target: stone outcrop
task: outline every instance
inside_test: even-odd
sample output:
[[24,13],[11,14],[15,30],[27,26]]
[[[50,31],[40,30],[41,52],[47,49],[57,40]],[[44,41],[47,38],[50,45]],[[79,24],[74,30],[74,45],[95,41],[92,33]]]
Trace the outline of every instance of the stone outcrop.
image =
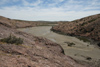
[[[0,67],[89,67],[89,66],[78,64],[75,60],[68,56],[64,55],[64,52],[62,48],[59,44],[53,42],[47,39],[46,38],[33,36],[33,35],[22,32],[12,28],[15,28],[13,27],[17,28],[13,25],[13,22],[11,21],[12,20],[8,21],[10,19],[5,18],[4,17],[1,21],[0,19],[0,39],[2,39],[8,37],[10,34],[23,39],[23,44],[18,45],[5,43],[0,41]],[[23,25],[20,23],[19,23],[19,24]]]

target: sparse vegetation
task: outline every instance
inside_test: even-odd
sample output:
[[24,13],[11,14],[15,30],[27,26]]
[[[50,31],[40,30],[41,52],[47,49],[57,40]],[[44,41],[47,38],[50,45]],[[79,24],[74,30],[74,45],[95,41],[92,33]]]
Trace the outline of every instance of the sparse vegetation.
[[68,44],[69,47],[70,45],[70,47],[76,44],[68,42],[64,42]]
[[91,60],[92,58],[91,57],[87,57],[86,60]]
[[84,37],[77,37],[78,39],[83,41],[84,42],[89,42],[91,41]]
[[14,36],[11,35],[6,38],[4,38],[0,40],[1,42],[5,42],[10,44],[14,44],[18,45],[23,43],[23,39],[19,37],[20,38],[18,38]]
[[68,46],[72,46],[76,44],[73,43],[69,43]]
[[96,44],[100,47],[100,43]]
[[95,21],[97,19],[93,19],[87,22],[90,22],[88,23]]
[[87,24],[85,21],[83,24],[80,25],[83,26]]

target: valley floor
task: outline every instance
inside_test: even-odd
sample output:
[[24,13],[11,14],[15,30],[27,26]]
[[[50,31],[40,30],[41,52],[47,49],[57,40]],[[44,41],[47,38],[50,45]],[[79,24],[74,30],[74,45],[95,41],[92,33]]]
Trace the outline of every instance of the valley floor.
[[[94,62],[99,60],[100,58],[100,49],[96,46],[93,44],[88,43],[90,42],[85,42],[81,41],[77,38],[75,37],[67,36],[55,33],[51,31],[50,30],[52,26],[38,26],[40,27],[36,27],[26,28],[18,29],[18,30],[32,34],[35,34],[33,35],[44,37],[53,41],[59,44],[63,47],[65,54],[72,57],[73,58],[77,60],[86,61],[84,62],[89,62],[90,64],[90,62],[94,63]],[[70,43],[76,44],[75,45],[69,46],[67,45]]]

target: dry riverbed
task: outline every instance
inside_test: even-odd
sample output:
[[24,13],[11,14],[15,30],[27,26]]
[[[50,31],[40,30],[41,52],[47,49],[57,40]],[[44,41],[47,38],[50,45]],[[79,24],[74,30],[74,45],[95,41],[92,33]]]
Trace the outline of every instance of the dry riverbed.
[[33,34],[36,36],[39,36],[44,37],[53,41],[61,45],[63,48],[66,55],[70,56],[75,59],[78,60],[89,62],[94,62],[99,60],[100,58],[100,49],[96,46],[93,44],[88,43],[90,42],[84,42],[75,37],[67,36],[55,33],[51,31],[50,32],[51,26],[38,26],[40,27],[36,27],[26,28],[18,29],[18,30]]

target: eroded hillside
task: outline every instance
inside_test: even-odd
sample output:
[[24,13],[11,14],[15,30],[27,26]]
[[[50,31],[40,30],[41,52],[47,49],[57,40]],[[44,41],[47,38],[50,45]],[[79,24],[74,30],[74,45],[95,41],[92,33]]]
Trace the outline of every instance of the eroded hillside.
[[8,18],[6,18],[2,16],[0,16],[0,24],[7,26],[5,27],[16,28],[24,28],[28,27],[41,26],[50,25],[57,24],[57,22],[53,22],[45,21],[28,21],[20,20],[16,20]]
[[67,35],[76,36],[83,36],[88,37],[95,40],[99,40],[100,42],[100,14],[96,14],[98,15],[94,15],[83,18],[77,20],[71,21],[73,22],[69,22],[63,23],[59,22],[59,25],[55,26],[53,26],[51,30],[55,31],[56,32],[61,33],[66,35],[67,33]]
[[[74,60],[70,57],[65,55],[64,56],[64,52],[62,48],[59,44],[53,42],[45,38],[33,36],[33,35],[22,32],[12,28],[16,28],[16,26],[14,24],[14,19],[13,21],[9,19],[5,18],[0,18],[0,39],[2,39],[8,37],[10,35],[12,35],[19,38],[19,37],[23,39],[23,43],[19,45],[7,43],[5,42],[1,42],[0,40],[0,67],[86,67],[86,65],[83,65],[79,64]],[[24,24],[20,22],[20,23],[18,22],[19,25],[17,26],[22,25],[21,27],[25,27],[26,26],[31,24],[25,23],[25,26]],[[16,21],[15,23],[17,23]]]

